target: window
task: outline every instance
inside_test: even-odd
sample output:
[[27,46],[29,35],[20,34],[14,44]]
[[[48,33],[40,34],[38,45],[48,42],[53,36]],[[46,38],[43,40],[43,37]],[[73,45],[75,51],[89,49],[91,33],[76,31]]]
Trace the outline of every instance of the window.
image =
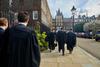
[[38,11],[33,11],[33,20],[38,20]]
[[24,5],[24,0],[19,0],[19,3],[22,5]]

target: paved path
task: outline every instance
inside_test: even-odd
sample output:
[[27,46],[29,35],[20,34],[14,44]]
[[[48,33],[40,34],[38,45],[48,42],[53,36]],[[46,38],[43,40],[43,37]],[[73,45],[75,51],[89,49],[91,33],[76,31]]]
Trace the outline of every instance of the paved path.
[[97,59],[86,52],[80,48],[79,47],[75,47],[73,54],[68,54],[68,51],[66,50],[65,56],[62,56],[61,53],[58,53],[57,48],[55,48],[57,49],[52,52],[51,53],[47,51],[42,53],[41,54],[42,58],[41,59],[41,63],[40,67],[100,67],[100,60]]

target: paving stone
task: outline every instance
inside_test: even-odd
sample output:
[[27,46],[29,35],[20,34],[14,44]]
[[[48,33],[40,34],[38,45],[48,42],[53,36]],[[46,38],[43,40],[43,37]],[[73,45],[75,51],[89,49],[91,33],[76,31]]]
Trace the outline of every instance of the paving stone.
[[83,67],[79,64],[69,64],[65,63],[61,63],[60,62],[59,67]]
[[40,67],[58,67],[58,63],[52,63],[44,62],[46,63],[42,62]]
[[47,52],[41,53],[41,58],[42,56],[41,60],[41,64],[40,67],[100,67],[100,60],[99,60],[96,58],[92,56],[86,52],[82,49],[78,47],[75,47],[75,48],[72,54],[69,54],[67,50],[66,49],[65,56],[61,56],[63,55],[57,51],[57,48],[56,46],[56,50],[55,50],[50,53],[51,52]]

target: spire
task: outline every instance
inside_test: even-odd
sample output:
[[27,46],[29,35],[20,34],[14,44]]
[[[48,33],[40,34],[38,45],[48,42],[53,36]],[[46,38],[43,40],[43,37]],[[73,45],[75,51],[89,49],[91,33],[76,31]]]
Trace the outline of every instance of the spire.
[[62,16],[63,15],[61,11],[59,10],[61,9],[58,9],[57,14],[57,16]]

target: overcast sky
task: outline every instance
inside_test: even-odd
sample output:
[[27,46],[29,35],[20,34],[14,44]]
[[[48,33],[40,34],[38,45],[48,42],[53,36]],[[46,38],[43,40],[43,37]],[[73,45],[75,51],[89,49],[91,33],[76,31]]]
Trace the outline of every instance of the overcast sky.
[[48,0],[48,2],[50,9],[51,13],[53,17],[54,18],[56,14],[56,12],[59,8],[61,10],[65,18],[66,17],[71,17],[72,14],[71,11],[72,6],[74,5],[77,9],[76,15],[83,14],[85,14],[89,16],[94,15],[98,16],[96,15],[100,14],[100,0]]

